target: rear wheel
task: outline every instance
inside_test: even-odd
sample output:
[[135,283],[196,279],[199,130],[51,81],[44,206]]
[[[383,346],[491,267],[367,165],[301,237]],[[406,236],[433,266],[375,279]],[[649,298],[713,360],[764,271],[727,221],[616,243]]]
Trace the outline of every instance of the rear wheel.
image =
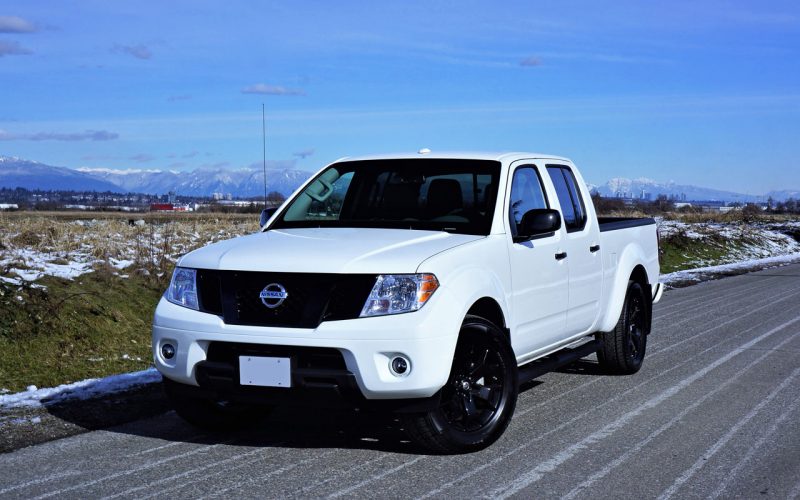
[[272,408],[265,405],[256,405],[211,398],[191,396],[180,390],[180,384],[164,377],[163,381],[166,394],[172,406],[178,415],[191,424],[200,428],[213,431],[230,431],[253,427],[269,414]]
[[642,365],[645,354],[647,337],[650,327],[650,322],[644,290],[640,284],[635,282],[630,282],[628,288],[622,312],[614,330],[599,334],[605,343],[597,353],[600,366],[607,372],[613,374],[632,374],[638,372]]
[[449,379],[441,392],[441,405],[433,411],[406,416],[404,421],[407,432],[416,443],[436,453],[462,453],[474,451],[487,447],[500,437],[508,425],[515,408],[518,389],[518,379],[516,359],[507,338],[497,326],[482,318],[468,315],[462,325]]

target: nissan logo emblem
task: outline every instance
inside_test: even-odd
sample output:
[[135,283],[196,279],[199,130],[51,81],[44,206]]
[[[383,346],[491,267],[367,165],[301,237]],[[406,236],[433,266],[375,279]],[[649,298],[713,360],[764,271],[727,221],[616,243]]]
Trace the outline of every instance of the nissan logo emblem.
[[266,308],[274,309],[281,305],[288,297],[286,290],[281,284],[273,283],[268,285],[260,292],[259,297]]

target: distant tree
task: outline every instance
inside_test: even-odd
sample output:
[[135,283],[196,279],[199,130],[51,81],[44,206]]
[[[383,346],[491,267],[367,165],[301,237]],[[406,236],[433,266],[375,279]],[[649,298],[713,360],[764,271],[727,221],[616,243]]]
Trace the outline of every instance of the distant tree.
[[654,203],[655,210],[659,213],[663,213],[670,212],[674,211],[674,201],[663,194],[657,196],[657,198]]
[[281,193],[276,191],[271,191],[267,196],[267,203],[273,206],[281,205],[285,200],[285,196]]
[[762,209],[757,205],[752,203],[748,203],[742,208],[741,212],[743,220],[747,222],[752,222],[759,219],[762,215]]
[[620,199],[603,197],[596,190],[591,193],[591,198],[593,202],[596,212],[601,215],[622,211],[625,209],[625,203]]

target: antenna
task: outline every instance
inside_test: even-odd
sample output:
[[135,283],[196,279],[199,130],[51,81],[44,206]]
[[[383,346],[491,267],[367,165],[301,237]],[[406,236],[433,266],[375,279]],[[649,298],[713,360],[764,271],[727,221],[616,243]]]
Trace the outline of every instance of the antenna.
[[262,135],[263,157],[264,188],[264,208],[267,209],[267,179],[266,156],[266,131],[265,110],[265,106],[262,102]]

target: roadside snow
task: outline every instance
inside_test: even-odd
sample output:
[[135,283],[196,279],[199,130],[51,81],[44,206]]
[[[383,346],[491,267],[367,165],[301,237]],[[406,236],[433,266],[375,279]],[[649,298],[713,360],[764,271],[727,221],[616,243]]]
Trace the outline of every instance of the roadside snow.
[[[72,280],[81,275],[91,272],[94,259],[86,255],[77,255],[73,260],[63,264],[58,264],[51,261],[55,259],[54,255],[28,249],[16,249],[6,253],[6,257],[0,260],[0,267],[9,267],[9,272],[16,275],[19,279],[27,281],[35,281],[46,275]],[[15,264],[23,264],[22,268],[15,267]],[[3,280],[11,283],[8,279]]]
[[758,259],[753,259],[726,264],[679,271],[661,275],[659,281],[669,286],[670,285],[682,282],[695,282],[704,281],[714,277],[735,274],[781,266],[793,263],[800,262],[800,253],[793,253],[793,254],[770,257]]
[[0,409],[9,409],[27,407],[36,407],[47,406],[72,400],[83,400],[123,391],[142,385],[160,382],[162,377],[157,370],[151,368],[147,370],[110,376],[100,379],[89,379],[52,388],[44,388],[40,389],[30,385],[26,391],[14,394],[0,395]]

